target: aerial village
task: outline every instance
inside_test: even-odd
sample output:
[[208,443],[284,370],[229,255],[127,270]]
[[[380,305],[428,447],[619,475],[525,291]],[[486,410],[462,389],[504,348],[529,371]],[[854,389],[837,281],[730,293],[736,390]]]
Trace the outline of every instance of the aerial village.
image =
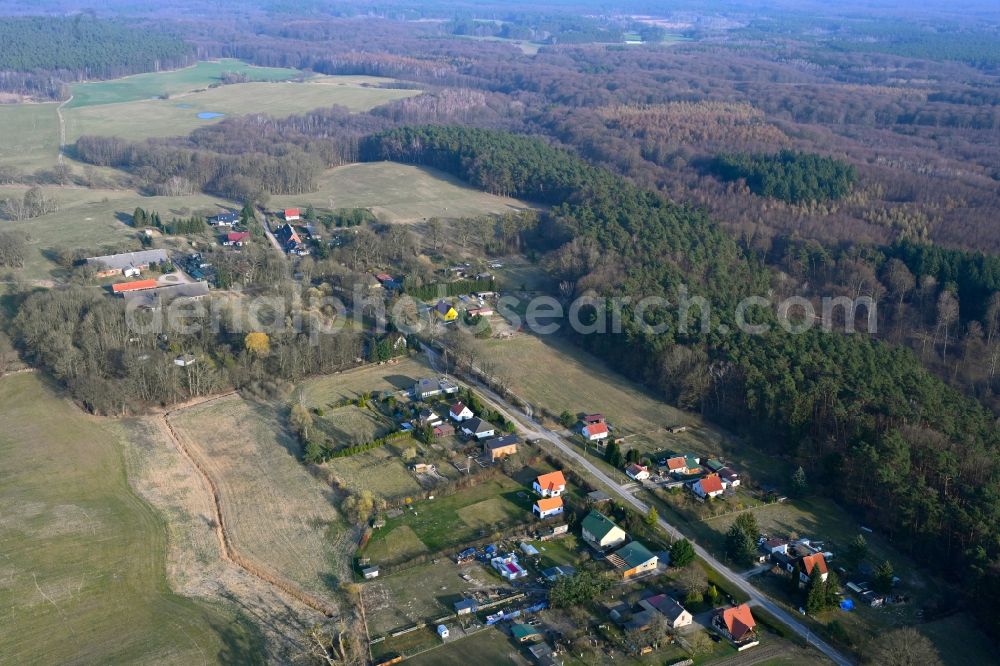
[[[353,568],[361,588],[374,664],[397,663],[434,645],[459,640],[490,627],[499,628],[522,652],[527,663],[564,664],[579,647],[638,663],[689,663],[692,656],[748,651],[782,632],[772,616],[749,603],[746,593],[697,563],[691,543],[661,529],[655,505],[643,514],[626,497],[637,495],[663,499],[663,511],[680,506],[679,513],[739,513],[740,508],[788,501],[778,488],[746,481],[738,465],[720,455],[702,455],[684,447],[689,425],[662,424],[661,440],[677,442],[675,449],[644,450],[636,446],[602,413],[550,415],[557,435],[600,463],[616,484],[616,493],[597,486],[576,468],[568,469],[534,435],[522,438],[523,422],[502,411],[472,379],[456,373],[414,377],[411,386],[397,391],[363,391],[359,398],[312,409],[317,418],[348,403],[369,410],[390,426],[387,435],[370,443],[338,450],[321,447],[305,455],[310,465],[364,452],[394,440],[419,443],[405,456],[407,469],[422,491],[398,497],[379,497],[358,548]],[[174,302],[202,299],[220,287],[214,267],[201,251],[148,250],[85,259],[99,279],[109,280],[108,295],[153,311]],[[746,578],[788,591],[789,605],[835,572],[836,552],[822,535],[768,534],[754,528],[752,555]],[[487,320],[495,339],[514,335],[494,309],[499,293],[493,274],[466,264],[443,266],[439,272],[457,288],[421,300],[420,312],[442,327]],[[321,243],[338,244],[337,238],[326,239],[292,207],[268,215],[264,236],[251,233],[245,215],[231,210],[208,219],[222,251],[240,252],[250,243],[270,243],[290,256],[307,257]],[[856,604],[874,608],[907,601],[905,596],[874,582],[876,571],[840,568],[839,573],[855,578],[829,594],[830,601],[849,611]],[[393,331],[378,341],[379,351],[368,358],[378,364],[393,364],[422,348],[420,342]],[[403,289],[405,276],[379,272],[367,275],[371,288],[388,298]],[[172,362],[182,368],[199,362],[196,355],[179,353]],[[493,260],[482,265],[496,272],[504,264]]]

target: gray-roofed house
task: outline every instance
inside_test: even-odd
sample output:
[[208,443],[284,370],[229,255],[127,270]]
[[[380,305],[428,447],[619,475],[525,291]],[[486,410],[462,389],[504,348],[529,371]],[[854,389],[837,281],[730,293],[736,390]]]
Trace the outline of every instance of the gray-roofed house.
[[483,444],[485,452],[490,456],[490,460],[495,461],[517,453],[517,448],[521,440],[514,434],[497,437],[487,439]]
[[155,263],[163,263],[169,261],[167,253],[164,249],[154,249],[135,252],[86,258],[87,264],[96,268],[98,277],[107,277],[120,274],[130,277],[139,273]]
[[665,594],[658,594],[643,600],[639,600],[639,605],[647,610],[659,612],[665,616],[671,628],[676,629],[681,627],[690,625],[693,621],[693,616],[679,603],[671,597]]
[[482,440],[495,436],[496,432],[495,426],[477,417],[463,421],[460,427],[463,433],[478,440]]

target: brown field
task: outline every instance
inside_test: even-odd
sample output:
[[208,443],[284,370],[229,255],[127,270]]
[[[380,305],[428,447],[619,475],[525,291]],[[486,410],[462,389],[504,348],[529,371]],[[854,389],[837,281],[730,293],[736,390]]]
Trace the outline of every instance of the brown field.
[[235,548],[244,556],[300,585],[306,590],[332,600],[340,582],[349,578],[350,555],[354,548],[353,534],[338,514],[330,488],[312,476],[297,459],[298,445],[286,432],[272,407],[250,403],[235,395],[188,409],[170,418],[175,430],[191,446],[219,487],[223,512]]

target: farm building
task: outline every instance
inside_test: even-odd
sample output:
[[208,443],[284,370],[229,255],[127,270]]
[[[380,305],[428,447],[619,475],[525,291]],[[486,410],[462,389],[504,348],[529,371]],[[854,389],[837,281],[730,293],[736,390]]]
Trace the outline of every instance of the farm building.
[[657,556],[651,552],[647,548],[637,541],[633,541],[608,556],[608,561],[619,570],[622,576],[626,580],[645,573],[656,570],[658,562]]
[[536,501],[533,507],[533,512],[541,519],[562,514],[564,509],[563,502],[561,497],[546,497]]
[[124,292],[123,296],[129,306],[140,308],[155,309],[169,304],[179,299],[192,300],[198,300],[209,294],[208,282],[200,281],[191,283],[180,284],[133,291]]
[[167,251],[159,249],[86,258],[87,264],[96,268],[98,277],[107,277],[120,274],[129,277],[140,274],[142,270],[148,269],[150,265],[169,261]]
[[559,497],[566,488],[566,482],[562,471],[554,471],[549,473],[538,476],[533,484],[534,491],[543,497]]
[[148,279],[144,280],[139,280],[121,283],[112,284],[112,292],[115,294],[122,294],[126,292],[143,290],[157,287],[157,281],[154,279]]
[[583,539],[596,550],[607,550],[615,547],[626,541],[627,533],[619,527],[609,518],[593,509],[581,523],[581,531]]
[[520,442],[519,438],[515,435],[505,435],[507,436],[495,437],[488,439],[484,442],[484,452],[490,456],[491,462],[508,457],[517,453],[517,448]]

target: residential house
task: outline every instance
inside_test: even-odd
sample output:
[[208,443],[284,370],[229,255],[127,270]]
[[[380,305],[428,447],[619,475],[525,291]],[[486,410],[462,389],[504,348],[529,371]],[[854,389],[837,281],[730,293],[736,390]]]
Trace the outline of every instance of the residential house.
[[542,639],[542,633],[530,625],[521,623],[516,623],[511,626],[511,635],[517,642],[521,643],[537,641]]
[[300,209],[296,208],[289,208],[283,210],[283,219],[287,222],[296,221],[301,219],[301,214]]
[[128,278],[140,274],[142,270],[148,269],[152,264],[168,262],[168,256],[166,251],[162,249],[135,252],[86,258],[87,265],[95,267],[97,277],[107,277],[121,274]]
[[724,463],[722,463],[719,459],[713,458],[706,461],[705,465],[711,472],[716,473],[725,467]]
[[581,431],[583,437],[589,441],[597,441],[605,439],[608,437],[609,431],[605,422],[598,422],[596,423],[584,425]]
[[539,666],[560,666],[563,662],[555,658],[555,654],[551,647],[545,643],[540,643],[528,647],[529,652]]
[[226,212],[208,218],[207,221],[210,226],[223,227],[230,227],[235,226],[240,219],[240,212]]
[[730,468],[728,467],[723,467],[717,472],[726,487],[730,487],[734,488],[740,486],[740,481],[739,474]]
[[716,497],[724,492],[722,481],[717,474],[710,474],[693,483],[691,487],[693,492],[700,497],[705,498]]
[[581,523],[581,533],[584,540],[595,549],[603,551],[614,548],[623,543],[627,537],[627,533],[606,516],[593,509]]
[[238,231],[230,231],[224,238],[222,244],[225,246],[242,246],[246,242],[248,242],[251,236],[250,232],[244,231],[236,232]]
[[632,541],[617,551],[607,556],[608,561],[621,572],[623,579],[629,579],[656,570],[659,558],[638,541]]
[[441,417],[435,411],[428,408],[422,408],[418,414],[418,419],[421,425],[426,425],[435,426],[440,425],[443,421]]
[[484,452],[489,455],[491,463],[516,454],[518,445],[520,441],[516,435],[507,435],[505,436],[495,437],[488,439],[484,442]]
[[636,463],[632,463],[626,467],[625,473],[628,477],[640,482],[649,478],[650,477],[650,473],[647,467]]
[[144,280],[139,280],[121,283],[112,284],[112,292],[115,294],[122,294],[126,292],[136,291],[154,288],[158,285],[156,279],[148,279]]
[[297,231],[291,225],[286,223],[277,230],[274,235],[286,252],[300,255],[309,253]]
[[826,581],[828,577],[828,568],[823,553],[818,552],[813,554],[804,556],[799,560],[799,574],[801,583],[808,583],[814,569],[818,569],[821,581]]
[[553,516],[561,515],[564,509],[562,497],[546,497],[537,500],[533,507],[533,512],[538,515],[538,519],[544,519]]
[[463,403],[459,401],[450,406],[450,417],[457,422],[461,422],[472,419],[474,415],[473,411]]
[[566,485],[565,477],[561,471],[555,471],[538,476],[533,484],[534,491],[544,497],[558,497],[565,491]]
[[457,319],[458,313],[452,305],[441,299],[436,305],[434,309],[437,316],[444,322],[452,322]]
[[413,396],[418,399],[422,400],[442,394],[453,394],[458,392],[459,387],[444,378],[437,379],[421,378],[415,384],[411,391]]
[[712,620],[712,626],[735,645],[739,651],[758,644],[755,621],[748,605],[745,603],[735,607],[717,609]]
[[666,459],[666,466],[669,473],[686,474],[688,468],[686,458],[683,456],[676,456]]
[[478,602],[473,599],[466,598],[454,603],[454,608],[456,615],[463,615],[477,612],[478,608]]
[[646,599],[639,601],[639,605],[647,610],[658,612],[666,617],[669,625],[672,629],[677,629],[692,624],[693,620],[693,616],[679,603],[671,597],[665,594],[657,594]]
[[496,432],[495,426],[477,417],[474,417],[463,422],[460,426],[461,431],[468,436],[480,440],[487,439],[495,436]]

